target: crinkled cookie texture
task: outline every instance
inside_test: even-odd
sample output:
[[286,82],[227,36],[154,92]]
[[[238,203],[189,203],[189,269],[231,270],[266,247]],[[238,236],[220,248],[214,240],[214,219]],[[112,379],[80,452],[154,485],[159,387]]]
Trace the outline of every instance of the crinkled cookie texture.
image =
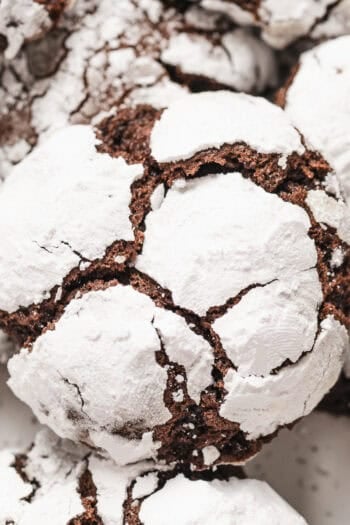
[[253,480],[239,480],[235,479],[219,481],[215,480],[210,483],[202,480],[190,481],[181,474],[170,480],[162,489],[152,495],[142,503],[139,514],[142,523],[152,525],[162,525],[166,523],[170,525],[197,525],[218,523],[228,525],[278,525],[282,523],[286,525],[306,525],[306,521],[298,514],[284,501],[264,482]]
[[125,467],[118,467],[112,462],[81,448],[74,447],[71,443],[61,440],[45,429],[38,434],[30,451],[19,454],[11,450],[0,451],[0,522],[21,525],[43,524],[61,525],[65,523],[72,525],[94,524],[99,525],[159,525],[200,525],[217,523],[231,525],[307,525],[304,520],[264,482],[237,478],[242,473],[231,467],[219,467],[215,473],[208,471],[196,476],[189,471],[183,472],[178,469],[164,469],[148,461]]
[[350,105],[349,101],[350,79],[350,36],[343,36],[320,45],[303,54],[297,69],[289,80],[288,85],[279,92],[278,102],[282,105],[294,124],[300,129],[309,147],[319,151],[335,169],[341,181],[346,198],[350,200]]
[[243,25],[255,25],[261,28],[263,39],[275,48],[283,48],[302,37],[309,37],[316,39],[341,35],[348,33],[350,26],[350,0],[225,0],[201,0],[199,4],[208,9],[228,14],[236,22]]
[[[302,55],[297,69],[291,76],[286,87],[281,90],[278,97],[278,102],[283,106],[293,122],[302,132],[310,148],[319,150],[337,172],[345,197],[349,202],[350,196],[350,108],[349,100],[350,82],[350,36],[343,36],[320,45]],[[322,402],[319,408],[338,414],[349,414],[350,386],[350,354],[349,352],[343,373],[335,386]],[[340,225],[346,234],[350,237],[350,219],[337,219],[337,213],[329,202],[329,218]],[[334,264],[340,263],[349,265],[349,258],[342,250],[334,254]],[[350,284],[349,279],[344,290],[350,305]]]
[[70,123],[88,123],[113,109],[127,104],[148,103],[162,107],[190,90],[200,91],[225,87],[236,91],[259,92],[274,85],[276,80],[276,66],[274,54],[266,45],[260,43],[248,30],[236,28],[228,18],[192,7],[179,14],[176,9],[166,9],[160,0],[145,0],[138,2],[131,0],[77,0],[72,8],[65,12],[54,29],[44,39],[26,44],[11,64],[0,58],[0,179],[6,176],[14,164],[18,163],[35,145],[54,131]]
[[[340,225],[344,204],[339,196],[330,193],[330,182],[335,177],[326,161],[319,154],[306,149],[297,130],[290,123],[283,111],[265,100],[247,95],[220,91],[185,96],[161,111],[148,105],[125,109],[104,120],[95,131],[89,126],[73,126],[59,132],[20,163],[0,189],[0,236],[3,242],[0,263],[0,325],[24,347],[9,361],[10,385],[16,395],[30,405],[39,419],[61,435],[107,451],[119,465],[155,456],[169,463],[175,460],[199,468],[223,462],[241,463],[254,455],[279,427],[291,423],[311,411],[333,384],[340,372],[347,340],[347,310],[342,291],[350,273],[337,253],[348,253],[349,247]],[[339,216],[339,226],[328,211],[329,200]]]
[[1,0],[0,5],[0,46],[4,52],[5,58],[9,60],[13,59],[19,51],[24,42],[31,41],[43,36],[51,28],[62,12],[69,5],[73,3],[72,0]]

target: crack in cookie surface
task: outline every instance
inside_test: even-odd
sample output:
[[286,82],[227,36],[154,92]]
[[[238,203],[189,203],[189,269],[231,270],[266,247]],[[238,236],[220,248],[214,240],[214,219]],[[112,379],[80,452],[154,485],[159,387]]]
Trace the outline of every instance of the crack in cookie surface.
[[[0,61],[2,76],[0,115],[11,118],[13,125],[10,133],[0,141],[2,147],[0,177],[5,178],[15,164],[54,130],[70,123],[88,123],[118,107],[150,101],[160,107],[186,93],[194,85],[194,89],[217,89],[215,76],[222,76],[219,84],[233,90],[260,91],[275,83],[276,71],[273,53],[266,47],[257,44],[257,40],[248,31],[237,29],[226,17],[213,15],[193,6],[180,13],[173,9],[165,9],[158,0],[148,0],[141,5],[131,0],[120,0],[117,5],[111,0],[78,2],[61,17],[56,27],[43,39],[25,44],[10,64]],[[231,61],[224,49],[229,49],[230,56],[243,48],[249,58],[249,68]],[[184,73],[170,78],[167,65]],[[110,20],[108,39],[102,29],[106,20]],[[51,6],[51,12],[55,14],[55,5],[62,2],[44,2]],[[20,116],[25,110],[27,121],[21,120]],[[195,52],[197,60],[188,59]],[[216,68],[218,60],[222,67]]]
[[257,26],[260,30],[263,39],[276,49],[286,49],[290,44],[302,42],[307,45],[321,39],[334,37],[349,33],[349,7],[346,0],[307,0],[303,2],[302,9],[300,3],[290,2],[283,4],[277,0],[253,0],[252,2],[243,0],[202,0],[200,4],[215,12],[226,13],[239,24]]
[[98,514],[97,505],[98,502],[97,489],[87,463],[85,469],[79,479],[79,485],[77,490],[80,496],[84,509],[84,513],[70,520],[67,525],[102,525],[105,523]]
[[[89,154],[113,167],[111,177],[121,177],[116,168],[128,170],[138,165],[137,180],[129,180],[125,211],[134,240],[123,241],[132,250],[130,254],[113,252],[113,261],[106,241],[101,259],[94,259],[74,241],[64,240],[63,246],[80,261],[51,291],[49,300],[12,313],[2,311],[1,324],[29,346],[10,361],[10,384],[20,398],[26,399],[30,376],[42,370],[53,379],[44,381],[31,401],[39,418],[54,426],[60,421],[58,433],[108,451],[117,462],[131,462],[153,455],[169,463],[177,461],[203,470],[210,449],[214,462],[243,462],[260,450],[263,441],[270,439],[279,427],[291,423],[309,411],[332,382],[340,365],[347,312],[340,287],[348,272],[345,263],[334,265],[334,252],[349,249],[334,227],[325,228],[316,221],[308,196],[318,191],[337,202],[325,184],[331,169],[319,154],[306,151],[299,134],[291,127],[279,109],[257,98],[220,93],[191,96],[195,104],[207,98],[222,112],[219,102],[228,99],[272,114],[288,137],[286,142],[269,145],[278,129],[256,139],[255,131],[241,124],[238,142],[234,126],[232,144],[226,138],[206,140],[187,155],[170,149],[189,146],[187,140],[172,141],[173,128],[158,131],[171,116],[172,107],[162,112],[144,105],[105,120],[97,133],[100,141]],[[53,398],[67,400],[62,405],[45,407],[41,401],[48,384],[57,391]],[[43,256],[56,258],[57,244],[37,242]],[[169,138],[170,153],[159,152],[154,141]],[[278,389],[276,412],[270,417],[270,402]],[[227,132],[215,112],[217,134]],[[293,396],[290,415],[283,409]],[[74,341],[68,354],[66,341]],[[193,126],[190,115],[185,125]],[[87,236],[95,231],[87,226]],[[139,148],[133,147],[136,135]]]
[[15,456],[13,464],[11,465],[16,471],[22,480],[26,483],[30,484],[32,487],[32,491],[26,496],[22,499],[28,503],[31,503],[35,498],[36,494],[40,487],[39,482],[34,478],[30,478],[27,473],[26,469],[28,458],[26,454],[17,454]]
[[[171,525],[185,522],[192,518],[208,525],[226,518],[231,519],[233,511],[244,516],[250,512],[254,520],[256,514],[268,504],[279,523],[289,521],[297,515],[263,482],[247,479],[241,468],[224,465],[194,473],[187,465],[160,465],[150,461],[119,467],[109,460],[95,452],[87,453],[85,447],[80,447],[59,438],[44,428],[36,436],[30,451],[24,451],[29,470],[36,473],[40,482],[40,489],[32,501],[21,501],[21,496],[28,488],[10,462],[14,455],[12,449],[0,451],[0,486],[3,497],[1,501],[0,516],[4,523],[16,523],[22,519],[35,524],[45,516],[52,516],[52,507],[60,511],[56,522],[79,525],[100,525],[112,523],[124,523],[129,525],[152,524],[163,524],[172,520]],[[206,453],[209,457],[216,452],[208,447]],[[9,482],[13,489],[6,500]],[[169,514],[169,505],[174,505]],[[254,499],[254,509],[250,503]]]

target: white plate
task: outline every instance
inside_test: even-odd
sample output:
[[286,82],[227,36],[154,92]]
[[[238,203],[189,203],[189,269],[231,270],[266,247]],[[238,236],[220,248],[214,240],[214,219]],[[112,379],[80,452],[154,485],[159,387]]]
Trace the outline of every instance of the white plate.
[[335,416],[319,412],[315,412],[296,425],[293,430],[283,430],[273,442],[267,445],[263,451],[247,465],[246,471],[249,476],[265,480],[298,511],[304,516],[310,525],[344,525],[350,523],[350,418]]

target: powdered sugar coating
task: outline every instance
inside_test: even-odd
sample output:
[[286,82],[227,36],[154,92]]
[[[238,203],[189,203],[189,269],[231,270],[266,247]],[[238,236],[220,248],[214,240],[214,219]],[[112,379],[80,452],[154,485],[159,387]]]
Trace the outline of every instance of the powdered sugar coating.
[[221,481],[215,480],[210,483],[201,480],[195,481],[190,481],[181,474],[171,480],[160,490],[143,502],[140,513],[141,522],[147,525],[162,525],[166,523],[170,525],[210,525],[218,522],[222,525],[286,525],[306,525],[305,520],[275,493],[266,483],[253,480],[238,480],[233,478],[228,481]]
[[252,438],[268,434],[274,431],[280,426],[309,414],[335,382],[340,373],[348,346],[348,335],[346,329],[332,317],[328,317],[320,324],[320,332],[317,336],[313,351],[305,354],[295,365],[284,367],[275,374],[264,377],[257,377],[253,376],[245,378],[231,369],[225,378],[225,387],[228,393],[220,411],[222,416],[233,421],[240,421],[241,427]]
[[0,452],[0,470],[1,474],[0,479],[1,486],[0,497],[0,520],[3,524],[11,520],[10,519],[17,522],[22,513],[22,508],[25,504],[23,498],[28,497],[32,490],[32,486],[24,482],[11,467],[14,460],[14,455],[9,451],[5,450]]
[[238,372],[243,378],[251,375],[266,376],[287,360],[296,362],[303,353],[312,351],[318,327],[318,309],[322,299],[322,292],[317,270],[311,269],[292,276],[288,279],[277,279],[265,286],[255,288],[245,295],[238,304],[214,322],[213,327],[220,337],[228,356],[238,368]]
[[313,29],[314,25],[326,15],[328,7],[336,2],[333,0],[298,0],[291,2],[288,0],[261,0],[258,11],[259,17],[263,26],[263,34],[266,41],[277,48],[282,48],[289,44],[293,41],[308,34]]
[[62,451],[56,450],[57,440],[50,432],[44,432],[38,435],[36,444],[27,456],[25,470],[28,480],[23,479],[16,471],[14,467],[15,455],[11,450],[0,451],[0,523],[14,522],[22,525],[41,524],[49,522],[55,525],[66,523],[74,516],[82,513],[84,509],[77,491],[77,481],[82,464],[73,459],[67,450]]
[[228,87],[247,92],[263,90],[266,85],[273,83],[276,78],[276,72],[274,56],[272,52],[268,47],[261,43],[247,31],[242,29],[237,29],[224,35],[221,40],[221,45],[215,45],[208,39],[199,34],[180,33],[169,39],[169,43],[161,55],[161,60],[166,63],[178,68],[184,74],[204,76]]
[[350,52],[350,36],[345,36],[325,43],[305,53],[301,56],[299,68],[286,94],[285,110],[290,118],[303,134],[309,146],[321,152],[335,170],[341,181],[346,196],[350,199],[350,178],[349,174],[350,166],[350,106],[349,102],[350,76],[349,56]]
[[[115,268],[116,253],[111,264],[107,257],[88,273],[57,290],[54,308],[42,314],[43,306],[12,314],[1,313],[2,326],[29,345],[10,361],[10,384],[16,394],[32,406],[38,417],[60,434],[105,450],[119,465],[153,457],[170,463],[176,459],[201,469],[207,460],[243,462],[258,451],[262,437],[271,434],[282,425],[293,422],[313,408],[335,380],[340,369],[346,342],[346,331],[336,318],[343,321],[346,313],[341,290],[336,289],[343,270],[332,268],[328,250],[339,246],[338,231],[326,231],[316,220],[329,214],[322,195],[342,208],[342,200],[326,194],[337,186],[325,160],[305,149],[298,133],[280,109],[261,99],[225,92],[194,95],[174,103],[163,113],[151,108],[124,111],[119,118],[109,119],[100,125],[101,150],[112,153],[108,160],[123,165],[126,170],[143,167],[127,164],[135,153],[144,159],[144,176],[133,188],[133,201],[126,218],[132,222],[138,245],[124,267]],[[186,130],[185,123],[196,134],[188,151],[181,141],[172,150],[172,141]],[[316,219],[308,208],[315,194],[320,196]],[[243,118],[251,112],[258,123],[256,129]],[[37,389],[32,393],[32,378],[36,376]],[[208,139],[201,128],[205,124]],[[140,133],[140,145],[134,137]]]
[[350,0],[341,0],[338,2],[336,2],[334,7],[331,11],[329,16],[324,20],[317,24],[312,32],[312,36],[314,39],[329,38],[344,35],[349,33],[350,27]]
[[[272,105],[264,99],[242,94],[233,95],[226,91],[212,93],[204,93],[183,97],[172,104],[163,113],[160,119],[153,128],[151,139],[151,151],[154,158],[161,163],[187,159],[199,151],[209,148],[217,148],[226,143],[231,144],[238,142],[244,142],[260,153],[277,153],[281,155],[281,161],[285,161],[291,153],[304,151],[298,132],[293,127],[280,109]],[[182,119],[185,114],[187,119]],[[265,127],[268,120],[269,126]]]
[[157,472],[153,471],[146,474],[142,477],[138,477],[132,489],[132,495],[133,499],[139,499],[149,495],[156,491],[158,487],[158,479]]
[[319,222],[335,228],[340,238],[349,245],[350,243],[350,218],[349,209],[345,203],[340,202],[333,197],[329,196],[322,190],[313,190],[308,193],[306,201],[310,208],[316,220]]
[[[131,184],[144,173],[141,165],[128,166],[123,159],[112,159],[109,155],[98,153],[96,149],[97,140],[91,127],[85,126],[72,126],[61,131],[36,150],[14,169],[12,176],[2,186],[0,192],[0,227],[2,242],[2,254],[0,258],[0,278],[3,284],[0,293],[0,309],[10,311],[42,301],[53,287],[61,284],[65,276],[82,262],[89,262],[104,255],[106,248],[118,239],[134,240],[130,217]],[[20,209],[20,220],[17,214]]]
[[[60,436],[91,443],[104,448],[119,462],[128,463],[155,455],[157,445],[153,442],[150,432],[155,426],[166,422],[171,416],[163,400],[167,384],[167,372],[156,362],[156,353],[161,351],[162,345],[170,360],[184,365],[187,375],[188,391],[198,402],[200,394],[211,382],[212,355],[208,343],[189,330],[184,320],[171,313],[158,309],[147,296],[137,292],[130,287],[118,285],[105,290],[89,292],[69,304],[54,330],[46,332],[35,341],[31,351],[24,349],[9,362],[10,377],[9,385],[19,398],[28,402],[41,422],[49,424]],[[31,394],[33,373],[37,379],[35,393]]]
[[34,0],[2,0],[0,6],[0,35],[6,39],[5,57],[10,60],[14,58],[25,41],[37,38],[45,32],[51,27],[52,23],[50,19],[49,14],[45,7]]
[[44,524],[49,522],[58,525],[69,522],[78,516],[83,516],[85,512],[83,499],[79,494],[81,477],[87,472],[91,477],[92,493],[94,486],[98,494],[87,494],[86,498],[92,502],[96,498],[97,515],[103,520],[104,525],[123,525],[123,504],[126,499],[127,488],[132,481],[145,471],[153,467],[153,464],[141,463],[124,468],[118,468],[111,462],[100,456],[88,454],[88,449],[76,447],[68,441],[63,441],[47,430],[43,430],[37,435],[32,449],[23,455],[22,471],[28,480],[24,480],[14,466],[15,454],[12,450],[0,451],[0,523],[13,521],[21,525]]
[[245,8],[240,6],[238,2],[227,0],[202,0],[201,4],[207,8],[226,13],[238,23],[244,25],[256,25],[261,27],[263,39],[274,47],[280,49],[285,47],[299,38],[310,35],[314,38],[319,38],[323,36],[335,36],[345,33],[348,27],[347,20],[350,12],[348,0],[296,0],[292,2],[288,0],[261,0],[256,3],[256,7],[249,5]]
[[[136,267],[151,276],[164,287],[171,290],[175,304],[192,310],[200,315],[204,315],[210,307],[224,304],[229,298],[234,297],[242,290],[257,283],[266,284],[275,279],[289,280],[292,276],[316,265],[316,251],[313,243],[307,234],[311,224],[306,213],[299,207],[283,201],[275,195],[269,194],[238,173],[211,175],[191,181],[183,181],[183,187],[173,186],[168,192],[159,209],[151,212],[146,219],[146,232],[143,250],[136,260]],[[320,294],[317,279],[310,282],[316,297]],[[172,217],[171,223],[165,218]]]
[[[126,522],[135,525],[141,520],[146,525],[173,523],[186,525],[211,524],[218,518],[223,525],[276,525],[282,523],[288,525],[304,525],[305,521],[265,483],[260,481],[232,478],[228,481],[214,480],[210,482],[203,479],[192,481],[176,471],[167,470],[151,462],[143,462],[125,467],[118,467],[110,461],[81,447],[76,447],[67,441],[63,441],[47,430],[39,432],[30,451],[21,454],[20,469],[15,467],[16,453],[12,450],[0,450],[0,516],[1,524],[12,521],[20,525],[44,524],[49,522],[55,525],[69,523],[75,518],[87,523],[93,520],[108,525],[121,525]],[[127,489],[131,489],[131,500],[128,499]],[[164,472],[168,478],[162,478]]]
[[[190,78],[199,76],[201,89],[217,83],[216,76],[219,66],[220,74],[229,88],[257,91],[275,83],[277,69],[274,56],[267,47],[261,47],[256,39],[247,32],[237,31],[227,23],[221,25],[215,16],[198,8],[188,8],[183,15],[174,9],[165,9],[161,0],[145,0],[141,3],[130,0],[91,0],[78,3],[62,17],[57,30],[35,45],[25,46],[10,66],[4,63],[1,72],[0,99],[0,119],[10,119],[12,124],[1,137],[0,164],[0,178],[4,178],[32,147],[54,131],[70,123],[88,123],[106,113],[126,104],[148,103],[161,108],[188,91],[189,77],[185,82],[181,76],[182,65]],[[193,51],[199,52],[200,61],[184,64],[182,48],[179,44],[178,38],[187,40]],[[169,75],[166,55],[171,46],[171,62],[179,69],[180,77]],[[238,52],[245,57],[243,65],[236,66]],[[215,29],[216,41],[212,42],[212,34]]]
[[[224,379],[228,393],[220,410],[222,417],[240,423],[242,429],[254,438],[271,433],[280,426],[310,412],[334,382],[340,370],[347,342],[346,330],[332,318],[323,321],[319,332],[319,309],[323,301],[315,244],[309,236],[311,222],[305,210],[265,191],[238,172],[202,176],[193,180],[178,179],[145,219],[145,238],[142,252],[136,259],[136,268],[149,275],[170,292],[174,303],[201,316],[209,315],[211,306],[224,306],[230,300],[230,307],[213,322],[213,329],[218,334],[227,356],[238,369],[228,371]],[[282,154],[280,165],[285,167],[292,151],[304,152],[298,133],[281,112],[271,112],[269,103],[243,95],[223,93],[193,95],[175,102],[154,125],[151,140],[152,155],[158,162],[175,163],[208,148],[217,148],[226,143],[242,142],[261,152],[278,152]],[[345,242],[349,242],[345,205],[341,200],[328,196],[323,189],[308,191],[306,202],[317,221],[333,227]],[[297,403],[286,403],[284,395],[297,391],[300,397]],[[256,126],[252,128],[249,111],[255,110]],[[332,340],[334,360],[326,347]],[[279,145],[280,136],[288,137],[283,145]],[[274,116],[278,125],[270,132]]]
[[184,366],[186,372],[187,382],[187,389],[190,396],[196,403],[199,403],[201,393],[212,381],[211,374],[212,362],[212,353],[208,343],[189,329],[188,325],[184,319],[166,310],[159,309],[156,314],[153,323],[156,330],[158,330],[167,355],[172,362],[176,362]]
[[[141,475],[149,469],[156,467],[153,464],[144,462],[124,467],[118,467],[110,461],[103,460],[93,455],[89,460],[88,466],[97,490],[97,512],[101,519],[104,525],[121,525],[125,523],[124,518],[124,510],[123,505],[127,497],[127,489],[131,484],[133,480],[140,480],[144,479]],[[158,482],[157,477],[157,483],[151,492],[157,488]]]

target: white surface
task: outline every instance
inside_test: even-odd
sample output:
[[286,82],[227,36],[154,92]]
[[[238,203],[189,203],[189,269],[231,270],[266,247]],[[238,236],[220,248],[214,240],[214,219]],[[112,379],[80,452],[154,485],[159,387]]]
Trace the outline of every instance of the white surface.
[[271,486],[306,518],[309,525],[344,525],[348,523],[350,511],[349,486],[350,458],[349,452],[350,434],[350,418],[333,416],[323,413],[314,412],[296,425],[292,431],[284,429],[273,442],[265,447],[261,453],[249,463],[245,469],[250,476],[267,481]]
[[4,448],[10,447],[15,450],[19,450],[27,448],[31,443],[36,433],[40,427],[30,409],[14,396],[12,392],[6,384],[8,377],[8,373],[5,366],[0,366],[0,450]]
[[117,240],[134,240],[130,218],[131,183],[144,173],[141,165],[129,165],[121,158],[113,159],[107,154],[98,153],[95,146],[98,142],[92,128],[88,126],[71,126],[57,133],[15,167],[11,175],[0,188],[0,234],[2,246],[0,257],[0,310],[15,311],[19,307],[41,302],[55,285],[59,286],[66,275],[84,260],[88,262],[103,256],[107,247]]

